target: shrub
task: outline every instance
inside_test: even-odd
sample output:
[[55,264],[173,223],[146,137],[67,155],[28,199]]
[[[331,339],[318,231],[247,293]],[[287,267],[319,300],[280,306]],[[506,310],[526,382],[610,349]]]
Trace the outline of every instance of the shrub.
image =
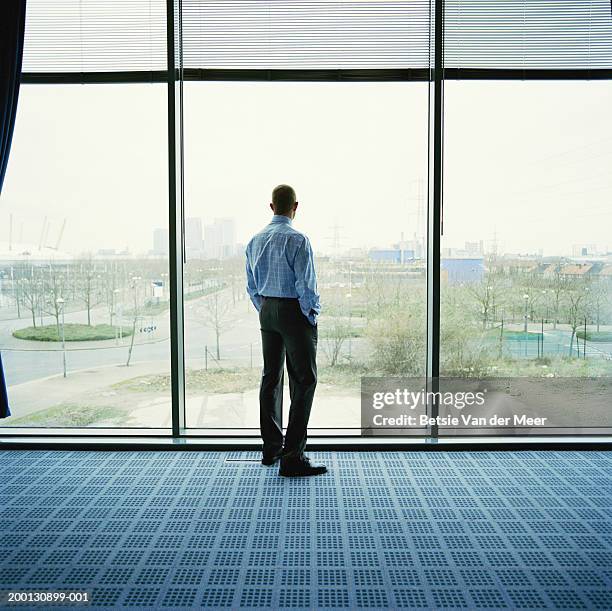
[[[106,324],[94,325],[90,326],[85,324],[67,323],[64,326],[65,341],[69,342],[78,341],[92,341],[114,339],[117,332],[116,327]],[[13,332],[13,336],[19,339],[34,341],[61,342],[61,326],[59,332],[56,324],[37,327],[29,327],[17,330]],[[124,327],[122,333],[124,337],[131,335],[131,328]]]

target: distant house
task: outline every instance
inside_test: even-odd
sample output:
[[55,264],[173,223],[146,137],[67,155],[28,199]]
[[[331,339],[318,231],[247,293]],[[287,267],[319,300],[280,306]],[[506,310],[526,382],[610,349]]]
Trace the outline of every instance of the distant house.
[[560,265],[557,263],[550,263],[548,264],[543,264],[542,269],[542,275],[546,278],[554,278],[560,269]]
[[587,276],[591,271],[594,267],[592,263],[573,263],[561,266],[560,272],[564,277],[569,278],[579,278]]
[[508,264],[508,269],[514,272],[522,274],[532,274],[537,273],[541,271],[541,265],[539,262],[532,260],[528,260],[512,259]]

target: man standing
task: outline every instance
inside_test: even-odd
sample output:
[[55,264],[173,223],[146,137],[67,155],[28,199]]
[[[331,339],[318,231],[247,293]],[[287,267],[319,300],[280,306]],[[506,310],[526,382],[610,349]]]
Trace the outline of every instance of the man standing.
[[[327,471],[325,466],[312,463],[304,454],[307,437],[307,428],[317,380],[316,354],[317,344],[317,318],[320,308],[312,248],[307,237],[293,228],[292,224],[298,205],[293,187],[280,185],[273,190],[271,208],[274,214],[270,223],[251,239],[246,249],[247,292],[259,313],[264,363],[260,391],[260,424],[263,443],[262,464],[271,465],[280,459],[279,474],[283,476],[305,476],[322,474]],[[285,357],[287,362],[291,402],[288,423],[283,448],[282,415],[283,382]]]

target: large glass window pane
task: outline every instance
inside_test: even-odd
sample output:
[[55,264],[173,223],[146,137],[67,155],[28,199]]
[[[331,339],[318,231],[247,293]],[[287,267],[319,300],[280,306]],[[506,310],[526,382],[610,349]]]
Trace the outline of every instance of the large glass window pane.
[[[444,230],[442,256],[442,314],[441,373],[447,377],[499,380],[494,400],[490,398],[484,409],[471,410],[478,415],[505,413],[515,426],[489,427],[488,433],[596,432],[611,426],[609,404],[612,363],[612,245],[610,237],[612,184],[609,170],[612,159],[612,125],[609,120],[612,86],[609,82],[570,82],[447,82],[445,92],[445,131]],[[514,414],[546,418],[542,424],[514,421]],[[464,431],[483,432],[484,427],[462,427]]]
[[169,369],[166,90],[164,85],[34,85],[22,87],[10,161],[2,196],[0,252],[0,340],[13,417],[2,421],[3,426],[58,427],[168,427],[170,423]]
[[[425,375],[425,241],[427,165],[427,83],[209,83],[187,82],[185,86],[186,230],[185,302],[187,425],[192,428],[257,430],[259,423],[258,391],[262,360],[258,317],[245,292],[245,244],[271,220],[269,204],[273,187],[282,182],[294,185],[300,203],[294,225],[310,237],[314,250],[323,310],[319,322],[319,380],[311,420],[311,429],[346,429],[358,434],[360,425],[360,378],[365,375]],[[285,398],[285,418],[289,407],[288,394]]]

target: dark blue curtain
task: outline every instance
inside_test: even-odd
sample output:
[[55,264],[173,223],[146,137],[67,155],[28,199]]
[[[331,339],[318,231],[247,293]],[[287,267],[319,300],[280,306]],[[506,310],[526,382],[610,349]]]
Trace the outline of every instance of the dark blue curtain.
[[[1,193],[9,156],[17,108],[22,61],[25,22],[26,0],[0,0],[0,170],[0,195]],[[0,418],[6,418],[10,413],[2,360],[0,355]]]

